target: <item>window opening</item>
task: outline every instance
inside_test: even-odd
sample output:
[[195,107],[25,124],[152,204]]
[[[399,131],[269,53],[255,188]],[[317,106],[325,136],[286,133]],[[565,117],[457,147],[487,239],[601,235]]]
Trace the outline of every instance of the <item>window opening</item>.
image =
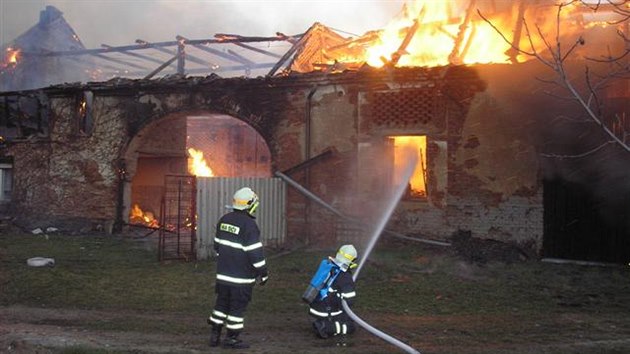
[[11,200],[11,196],[13,180],[13,165],[4,163],[0,165],[0,203],[7,202]]
[[92,112],[93,98],[93,93],[90,91],[85,91],[82,96],[79,103],[79,130],[83,133],[90,135],[93,130],[94,124]]
[[393,183],[397,183],[402,178],[402,174],[408,157],[409,149],[411,149],[417,153],[417,163],[410,180],[405,194],[402,198],[411,199],[425,199],[427,196],[427,168],[426,151],[427,141],[426,136],[392,136],[388,138],[393,139],[394,170]]

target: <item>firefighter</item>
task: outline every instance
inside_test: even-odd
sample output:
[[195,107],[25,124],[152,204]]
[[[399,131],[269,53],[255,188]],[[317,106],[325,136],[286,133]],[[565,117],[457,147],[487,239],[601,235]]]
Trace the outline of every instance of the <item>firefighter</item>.
[[214,242],[214,249],[217,254],[216,281],[216,304],[207,322],[212,326],[209,346],[217,347],[220,342],[221,332],[224,326],[227,331],[226,337],[222,343],[222,347],[235,349],[248,348],[248,344],[238,338],[244,327],[244,315],[248,304],[252,297],[253,287],[256,283],[263,285],[268,281],[268,272],[259,230],[254,215],[259,205],[259,199],[255,192],[249,187],[244,187],[235,192],[230,212],[221,217],[217,224]]
[[354,281],[352,277],[352,268],[356,267],[357,251],[353,245],[343,245],[338,250],[335,257],[329,257],[332,267],[325,268],[325,262],[319,267],[330,271],[324,282],[319,287],[322,289],[309,306],[309,314],[315,319],[312,324],[314,330],[317,336],[321,338],[328,338],[338,336],[339,341],[337,345],[345,345],[345,335],[352,334],[355,330],[355,324],[342,307],[342,300],[345,300],[349,306],[352,306],[356,295]]

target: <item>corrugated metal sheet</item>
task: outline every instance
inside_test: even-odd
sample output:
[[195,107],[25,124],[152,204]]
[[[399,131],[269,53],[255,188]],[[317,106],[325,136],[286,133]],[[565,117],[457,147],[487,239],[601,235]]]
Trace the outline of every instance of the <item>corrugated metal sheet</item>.
[[264,178],[242,177],[229,178],[221,177],[197,177],[197,259],[207,259],[212,249],[216,223],[220,217],[229,210],[225,207],[231,205],[233,193],[243,187],[250,187],[256,192],[260,200],[260,205],[256,213],[256,219],[261,232],[261,240],[265,246],[271,246],[275,247],[284,243],[286,234],[286,185],[280,178]]

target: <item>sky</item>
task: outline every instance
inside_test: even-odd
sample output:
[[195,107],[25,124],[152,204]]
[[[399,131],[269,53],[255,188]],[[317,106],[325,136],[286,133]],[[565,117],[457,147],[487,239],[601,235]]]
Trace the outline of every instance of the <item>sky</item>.
[[115,46],[133,44],[137,38],[152,42],[174,40],[178,34],[190,39],[212,38],[215,33],[226,33],[247,36],[275,36],[276,32],[292,35],[302,33],[317,21],[334,29],[349,32],[348,36],[363,34],[368,31],[382,28],[401,11],[405,0],[283,0],[131,0],[127,1],[117,0],[0,0],[0,45],[13,40],[38,22],[40,11],[50,4],[60,10],[66,20],[75,31],[86,48],[97,48],[104,44]]

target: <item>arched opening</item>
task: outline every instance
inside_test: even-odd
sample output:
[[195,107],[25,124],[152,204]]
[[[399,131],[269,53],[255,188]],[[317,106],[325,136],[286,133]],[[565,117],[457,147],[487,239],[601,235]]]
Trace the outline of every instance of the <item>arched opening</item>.
[[147,125],[130,142],[125,158],[127,176],[123,195],[123,218],[128,224],[155,227],[160,225],[159,215],[166,175],[191,175],[221,177],[271,177],[271,155],[266,142],[256,130],[246,123],[229,115],[206,112],[185,112],[168,115]]

